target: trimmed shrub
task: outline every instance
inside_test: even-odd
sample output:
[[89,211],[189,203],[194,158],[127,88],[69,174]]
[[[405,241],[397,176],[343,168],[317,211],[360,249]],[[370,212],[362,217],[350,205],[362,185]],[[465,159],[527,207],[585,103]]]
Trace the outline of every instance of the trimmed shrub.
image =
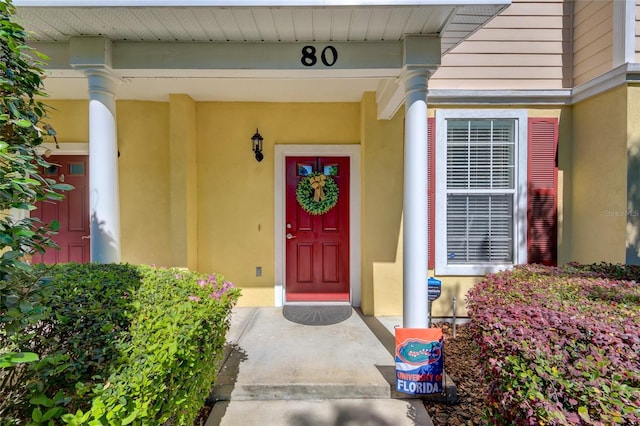
[[40,359],[27,367],[21,365],[21,379],[18,383],[0,382],[0,395],[5,391],[20,392],[21,398],[16,398],[0,412],[1,424],[23,424],[25,419],[58,418],[67,409],[89,406],[92,398],[91,389],[108,378],[112,361],[118,354],[116,342],[126,339],[132,315],[131,296],[140,285],[141,277],[138,267],[127,265],[97,265],[61,264],[54,267],[36,265],[34,270],[41,276],[46,275],[41,281],[47,291],[40,301],[49,313],[23,330],[31,338],[19,349],[40,354]]
[[192,424],[216,378],[218,363],[222,355],[231,314],[240,292],[218,275],[204,275],[176,269],[159,269],[147,266],[84,264],[60,264],[48,270],[52,297],[46,302],[52,313],[36,325],[30,349],[45,355],[30,367],[30,379],[24,384],[28,389],[29,398],[18,407],[22,421],[29,419],[35,424],[47,424],[54,419],[59,424],[61,419],[70,424],[137,425]]
[[480,359],[489,391],[487,416],[491,424],[637,424],[640,419],[640,286],[634,281],[610,279],[607,270],[615,277],[637,277],[637,269],[620,266],[595,265],[585,266],[571,264],[559,269],[535,265],[521,266],[513,270],[490,275],[470,291],[467,296],[472,332],[480,348]]
[[133,424],[138,425],[153,425],[166,423],[184,425],[192,424],[216,378],[218,363],[222,357],[226,333],[230,324],[230,312],[240,292],[218,275],[202,276],[172,269],[164,270],[144,269],[142,285],[133,304],[138,311],[132,323],[129,340],[120,344],[118,364],[108,381],[99,391],[88,413],[77,412],[76,416],[64,416],[65,421],[71,424],[82,423],[87,420],[96,420],[105,425]]

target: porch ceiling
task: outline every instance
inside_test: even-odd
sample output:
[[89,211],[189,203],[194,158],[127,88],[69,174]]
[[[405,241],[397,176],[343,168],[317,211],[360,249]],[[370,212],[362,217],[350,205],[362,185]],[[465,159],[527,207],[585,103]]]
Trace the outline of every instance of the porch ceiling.
[[[441,38],[442,54],[452,49],[509,4],[511,0],[396,0],[291,0],[287,1],[243,0],[236,1],[210,0],[14,0],[17,10],[17,20],[30,32],[32,41],[66,43],[73,37],[101,35],[115,42],[268,42],[350,42],[399,41],[407,34],[437,35]],[[172,92],[188,93],[194,98],[265,101],[346,101],[359,100],[363,91],[377,90],[386,78],[363,76],[340,82],[336,78],[314,75],[312,81],[302,77],[296,84],[289,75],[285,82],[271,77],[248,84],[246,79],[229,74],[224,82],[213,83],[191,77],[151,78],[121,74],[127,84],[118,89],[118,98],[160,99],[166,96],[168,82]],[[79,75],[52,72],[47,80],[47,91],[55,98],[87,98],[87,89]]]

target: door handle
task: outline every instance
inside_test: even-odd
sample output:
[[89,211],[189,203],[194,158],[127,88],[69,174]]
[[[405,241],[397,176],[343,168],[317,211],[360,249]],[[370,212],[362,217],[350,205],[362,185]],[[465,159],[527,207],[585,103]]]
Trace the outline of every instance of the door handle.
[[82,236],[81,239],[89,239],[92,237],[89,235],[84,235],[86,236]]
[[297,237],[291,234],[292,233],[288,233],[287,232],[286,237],[288,240],[292,239]]

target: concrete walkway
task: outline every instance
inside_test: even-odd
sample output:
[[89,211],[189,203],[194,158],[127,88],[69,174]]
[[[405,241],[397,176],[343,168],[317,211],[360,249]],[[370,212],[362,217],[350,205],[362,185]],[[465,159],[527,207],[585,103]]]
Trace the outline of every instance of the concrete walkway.
[[283,317],[281,307],[234,308],[225,361],[211,396],[216,402],[205,426],[258,425],[308,426],[351,425],[386,425],[393,426],[412,425],[429,426],[433,425],[420,399],[395,399],[394,385],[395,381],[394,344],[392,330],[394,319],[387,318],[386,325],[374,318],[361,316],[356,309],[348,320],[338,324],[326,326],[308,326],[292,323]]

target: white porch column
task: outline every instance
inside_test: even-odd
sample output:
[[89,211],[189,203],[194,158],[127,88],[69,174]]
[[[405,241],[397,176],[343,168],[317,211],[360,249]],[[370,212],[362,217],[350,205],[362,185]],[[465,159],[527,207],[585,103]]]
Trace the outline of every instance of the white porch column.
[[91,258],[92,262],[107,263],[116,263],[121,261],[120,236],[120,218],[119,195],[118,160],[115,91],[115,80],[109,71],[102,69],[86,69],[85,73],[88,79],[89,87],[89,158],[90,170]]
[[425,328],[429,325],[427,288],[428,274],[428,169],[427,108],[427,87],[428,79],[441,63],[441,44],[439,38],[431,36],[406,36],[403,42],[403,71],[401,77],[405,90],[405,129],[404,152],[404,178],[403,209],[404,213],[403,242],[403,328]]
[[89,164],[91,251],[91,262],[116,263],[121,261],[118,159],[115,91],[117,79],[112,70],[112,42],[104,37],[78,37],[70,39],[70,63],[73,68],[84,73],[88,80],[89,92]]
[[429,322],[427,305],[428,255],[428,223],[427,170],[428,166],[427,153],[427,82],[431,72],[424,68],[405,70],[403,76],[406,97],[405,102],[404,190],[403,267],[403,328],[426,328]]

